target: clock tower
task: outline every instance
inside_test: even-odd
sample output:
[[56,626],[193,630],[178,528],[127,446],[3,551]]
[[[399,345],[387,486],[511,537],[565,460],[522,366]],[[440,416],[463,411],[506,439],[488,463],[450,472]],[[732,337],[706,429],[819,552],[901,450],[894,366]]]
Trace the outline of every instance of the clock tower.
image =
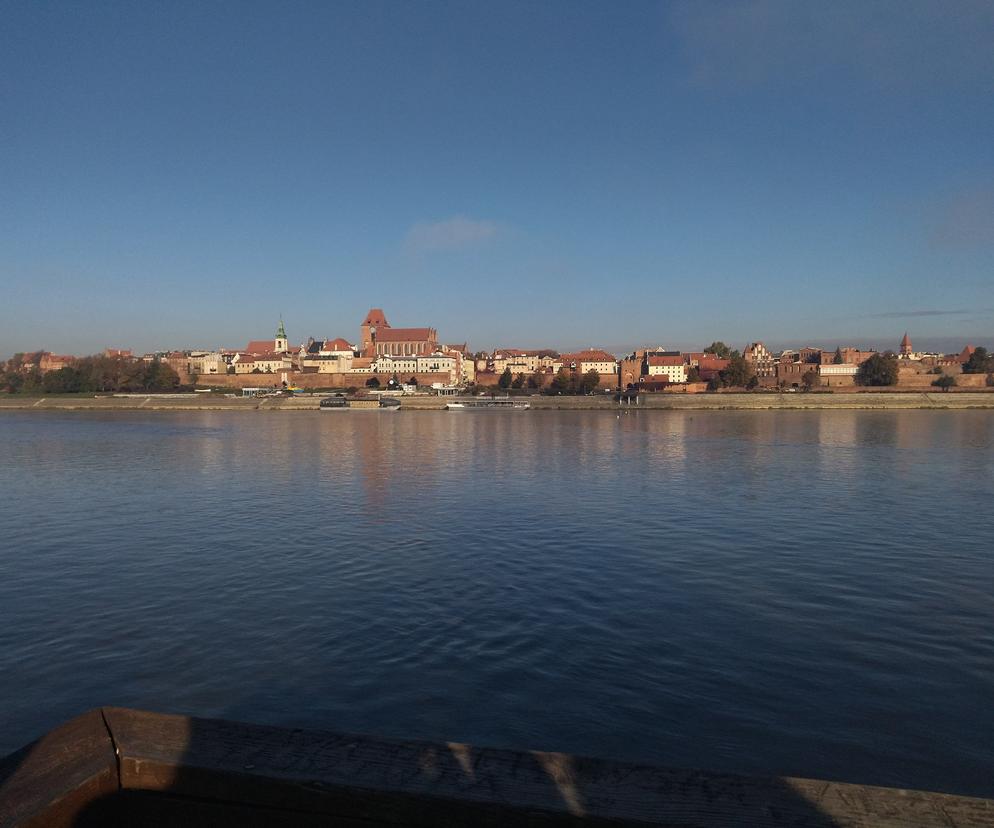
[[289,349],[287,336],[282,318],[281,317],[278,329],[275,336],[274,345],[274,351],[277,353],[287,353]]

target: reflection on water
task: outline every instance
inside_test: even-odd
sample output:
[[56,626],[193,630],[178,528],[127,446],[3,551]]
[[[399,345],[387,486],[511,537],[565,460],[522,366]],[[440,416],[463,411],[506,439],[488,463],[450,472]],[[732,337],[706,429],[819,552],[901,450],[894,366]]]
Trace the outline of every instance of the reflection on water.
[[781,773],[993,795],[994,569],[991,559],[994,421],[987,412],[532,412],[15,413],[0,417],[0,479],[5,543],[0,555],[1,752],[89,706],[117,704],[293,725],[586,754],[747,773]]

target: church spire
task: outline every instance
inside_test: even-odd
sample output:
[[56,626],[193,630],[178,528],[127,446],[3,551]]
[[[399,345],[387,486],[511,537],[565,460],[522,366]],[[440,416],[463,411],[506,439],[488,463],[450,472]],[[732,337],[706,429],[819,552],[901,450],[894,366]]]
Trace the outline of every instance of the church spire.
[[289,349],[288,341],[283,321],[281,315],[279,326],[275,336],[274,345],[274,351],[277,353],[286,353]]

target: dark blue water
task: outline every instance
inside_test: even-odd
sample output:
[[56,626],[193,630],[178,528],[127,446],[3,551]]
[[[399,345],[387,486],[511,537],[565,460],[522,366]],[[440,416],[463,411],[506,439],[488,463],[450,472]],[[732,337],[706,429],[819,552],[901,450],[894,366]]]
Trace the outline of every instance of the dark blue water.
[[87,708],[107,703],[279,724],[574,752],[671,765],[750,773],[780,773],[994,796],[994,419],[990,412],[645,412],[635,413],[521,412],[0,414],[0,753]]

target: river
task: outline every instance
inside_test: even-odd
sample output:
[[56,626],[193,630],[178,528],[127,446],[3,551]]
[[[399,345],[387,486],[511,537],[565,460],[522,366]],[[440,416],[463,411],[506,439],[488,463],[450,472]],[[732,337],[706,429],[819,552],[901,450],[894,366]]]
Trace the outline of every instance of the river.
[[0,412],[0,755],[88,707],[111,704],[275,724],[575,753],[715,771],[794,775],[994,796],[994,418],[990,411],[314,412]]

